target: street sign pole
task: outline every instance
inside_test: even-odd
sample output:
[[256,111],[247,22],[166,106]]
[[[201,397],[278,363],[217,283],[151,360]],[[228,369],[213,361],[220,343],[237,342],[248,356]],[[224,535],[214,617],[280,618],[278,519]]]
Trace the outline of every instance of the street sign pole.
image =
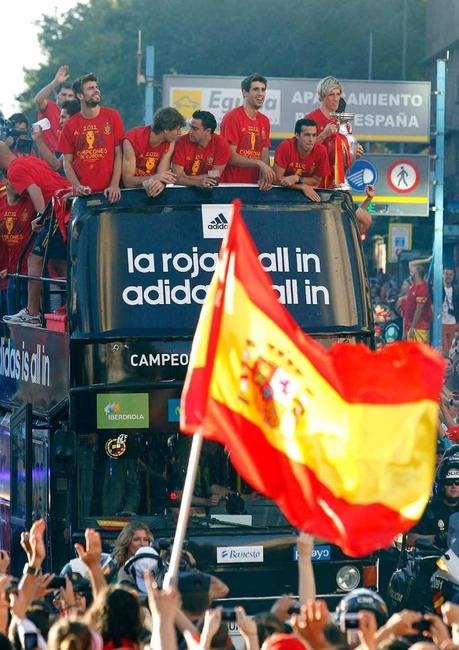
[[433,308],[434,316],[433,323],[432,344],[434,348],[441,349],[442,329],[442,281],[443,259],[443,226],[444,204],[444,163],[445,115],[446,66],[446,60],[438,59],[436,67],[437,73],[436,108],[436,145],[435,168],[435,216],[433,258]]
[[154,46],[150,45],[146,47],[145,72],[145,102],[144,125],[151,125],[153,117],[154,105],[154,57],[155,53]]

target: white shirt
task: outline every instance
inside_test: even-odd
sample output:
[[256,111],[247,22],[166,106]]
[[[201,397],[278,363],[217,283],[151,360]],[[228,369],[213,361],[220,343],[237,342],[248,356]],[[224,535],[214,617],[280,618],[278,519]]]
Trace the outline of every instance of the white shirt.
[[449,309],[453,310],[453,290],[452,286],[448,287],[444,286],[445,298],[443,302],[442,311],[442,324],[456,324],[455,316],[449,313]]

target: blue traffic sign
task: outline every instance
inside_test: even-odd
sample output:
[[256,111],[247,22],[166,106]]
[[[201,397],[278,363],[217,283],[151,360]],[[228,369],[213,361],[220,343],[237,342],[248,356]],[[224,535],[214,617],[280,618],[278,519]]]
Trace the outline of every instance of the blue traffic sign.
[[364,191],[367,185],[375,185],[378,178],[377,170],[374,164],[364,159],[357,159],[347,175],[347,180],[349,184],[354,191]]

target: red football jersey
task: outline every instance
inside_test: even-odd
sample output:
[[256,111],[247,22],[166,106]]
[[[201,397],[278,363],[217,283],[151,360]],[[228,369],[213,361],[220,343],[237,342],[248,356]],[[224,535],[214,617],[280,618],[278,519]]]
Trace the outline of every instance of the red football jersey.
[[315,143],[311,152],[305,156],[301,156],[298,150],[296,136],[280,143],[275,152],[275,163],[285,170],[285,176],[296,174],[297,176],[310,177],[315,176],[321,179],[330,174],[330,169],[327,151],[325,147],[319,143]]
[[[268,117],[259,112],[254,119],[249,118],[243,106],[233,109],[224,115],[221,123],[220,132],[230,145],[236,145],[236,153],[247,158],[260,160],[263,148],[270,148],[270,123]],[[249,167],[240,167],[229,163],[225,169],[221,179],[222,182],[231,183],[258,183],[259,169]]]
[[69,181],[52,170],[46,162],[35,157],[29,156],[21,156],[12,161],[9,166],[7,172],[7,177],[12,186],[18,194],[23,194],[29,186],[35,184],[41,189],[45,203],[48,203],[54,193],[58,190],[66,188],[71,188]]
[[159,163],[165,154],[169,151],[170,143],[164,142],[154,147],[150,145],[149,141],[151,133],[151,126],[138,126],[126,132],[125,137],[130,143],[134,150],[136,158],[136,165],[135,176],[148,176],[155,173]]
[[[17,271],[17,267],[18,261],[23,249],[31,234],[31,222],[35,217],[35,211],[29,198],[24,198],[14,205],[8,205],[5,192],[0,195],[0,257],[1,261],[0,266],[1,269],[7,268],[9,273],[13,273]],[[21,266],[20,273],[26,273],[27,269],[27,255],[26,255]]]
[[73,116],[65,123],[57,149],[64,154],[73,154],[73,167],[81,185],[90,186],[92,193],[101,192],[109,186],[113,171],[115,151],[115,146],[120,145],[124,136],[124,126],[119,112],[111,108],[101,107],[98,116],[94,118],[86,118],[80,113]]
[[226,165],[231,155],[231,151],[227,142],[222,136],[214,133],[208,145],[204,148],[198,146],[190,141],[189,134],[184,135],[177,141],[174,152],[173,158],[173,162],[184,167],[184,171],[186,175],[195,176],[205,174],[212,169],[214,165]]
[[60,110],[56,103],[48,99],[46,109],[38,112],[38,120],[46,118],[50,121],[51,128],[42,132],[42,136],[45,143],[53,153],[56,151],[61,132],[59,126]]

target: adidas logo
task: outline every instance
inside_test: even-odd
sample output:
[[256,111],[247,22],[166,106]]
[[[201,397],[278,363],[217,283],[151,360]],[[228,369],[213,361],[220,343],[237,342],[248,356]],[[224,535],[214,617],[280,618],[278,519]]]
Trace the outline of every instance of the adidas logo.
[[219,213],[219,215],[212,220],[208,225],[208,229],[227,229],[228,227],[228,222],[226,218],[223,213]]

